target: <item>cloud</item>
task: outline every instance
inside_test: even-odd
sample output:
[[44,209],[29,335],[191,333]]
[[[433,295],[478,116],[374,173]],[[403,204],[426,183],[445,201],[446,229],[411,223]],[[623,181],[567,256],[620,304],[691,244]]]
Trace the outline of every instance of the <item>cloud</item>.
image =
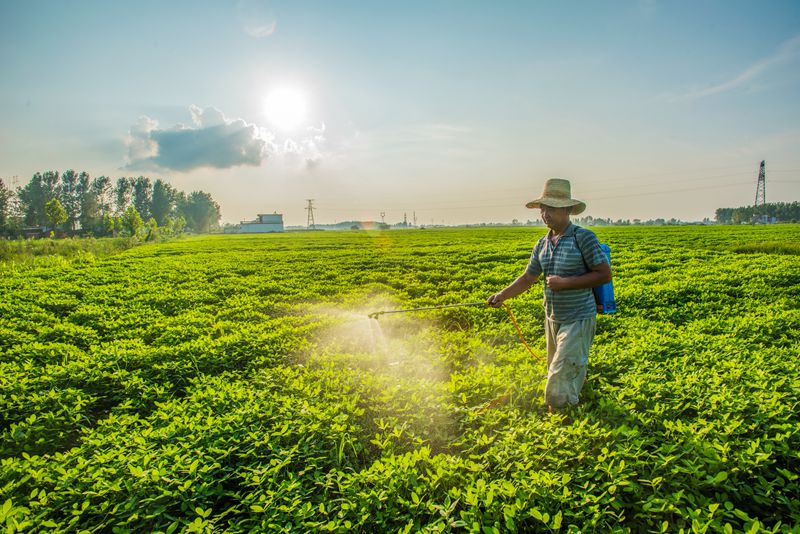
[[730,79],[703,89],[689,91],[681,95],[668,97],[671,101],[683,100],[694,100],[738,89],[765,72],[779,65],[793,61],[800,57],[800,34],[783,42],[774,54],[749,66],[738,75]]
[[271,137],[267,150],[270,157],[274,157],[290,166],[301,166],[308,170],[312,170],[318,167],[326,157],[330,156],[327,147],[328,141],[325,135],[326,126],[323,122],[319,127],[306,127],[306,135],[300,139],[287,138],[280,143],[276,142],[273,134],[262,130],[262,135]]
[[193,120],[193,126],[178,125],[169,129],[159,129],[157,121],[145,116],[141,117],[129,130],[128,147],[128,168],[182,171],[188,171],[202,167],[227,168],[243,165],[259,166],[268,155],[267,144],[269,140],[256,125],[248,123],[241,119],[227,119],[221,111],[210,107],[203,110],[192,105],[190,109]]
[[241,27],[250,36],[258,39],[271,36],[274,32],[277,26],[277,20],[268,0],[239,0],[236,7],[237,13]]
[[158,147],[156,142],[150,138],[150,132],[156,129],[158,125],[157,121],[143,115],[130,129],[128,145],[130,161],[141,161],[152,157],[158,154]]

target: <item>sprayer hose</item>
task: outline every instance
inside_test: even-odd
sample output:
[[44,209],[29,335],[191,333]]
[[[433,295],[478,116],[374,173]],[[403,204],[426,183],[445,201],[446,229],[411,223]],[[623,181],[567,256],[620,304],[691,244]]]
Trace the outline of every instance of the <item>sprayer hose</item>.
[[520,339],[530,354],[540,361],[545,362],[546,360],[542,356],[535,353],[533,351],[529,346],[525,339],[512,310],[507,304],[503,303],[503,305],[507,311],[518,333]]
[[[486,403],[475,415],[479,416],[483,414],[488,410],[491,410],[504,403],[510,400],[514,386],[512,385],[505,393]],[[545,363],[547,361],[542,356],[535,353],[530,347],[526,341],[513,312],[507,304],[503,303],[503,305],[508,313],[518,333],[520,339],[530,354],[535,358]]]

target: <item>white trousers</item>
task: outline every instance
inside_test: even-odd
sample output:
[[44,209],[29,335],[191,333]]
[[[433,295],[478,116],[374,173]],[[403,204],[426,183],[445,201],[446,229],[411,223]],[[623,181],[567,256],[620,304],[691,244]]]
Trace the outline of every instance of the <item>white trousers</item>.
[[590,347],[595,333],[597,319],[593,316],[589,318],[568,323],[559,323],[546,318],[545,324],[547,351],[548,376],[545,392],[545,403],[555,408],[559,408],[569,404],[578,404],[579,395],[585,381]]

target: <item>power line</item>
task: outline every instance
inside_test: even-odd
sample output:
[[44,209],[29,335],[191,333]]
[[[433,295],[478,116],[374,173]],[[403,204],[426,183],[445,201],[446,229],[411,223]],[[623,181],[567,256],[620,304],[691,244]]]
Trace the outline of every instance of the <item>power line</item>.
[[749,182],[741,182],[719,185],[701,186],[701,187],[673,189],[665,191],[650,192],[636,193],[624,195],[616,195],[605,197],[594,197],[588,196],[587,200],[600,200],[643,196],[658,195],[664,195],[679,192],[725,188],[734,187],[744,185],[749,185],[752,183],[748,181]]
[[[599,196],[583,193],[582,198],[594,201],[621,198],[631,198],[658,195],[667,195],[681,192],[714,189],[728,189],[751,184],[751,182],[731,182],[694,187],[672,188],[668,190],[663,190],[664,180],[660,180],[656,182],[638,183],[618,186],[604,187],[600,193],[616,189],[625,189],[661,186],[657,191],[640,191],[628,193]],[[517,195],[489,198],[483,197],[483,201],[496,201],[496,204],[476,204],[473,199],[456,200],[419,206],[415,204],[415,209],[421,211],[508,208],[519,208],[522,203]],[[671,180],[672,183],[696,182],[701,181],[750,175],[749,171]],[[322,211],[327,212],[352,212],[355,207],[323,206]],[[770,172],[790,173],[800,172],[800,169],[778,169]],[[798,180],[771,180],[771,183],[800,183]],[[670,176],[676,173],[654,173],[643,176]],[[392,211],[408,211],[408,206],[392,207]],[[524,188],[509,188],[502,191],[522,191]],[[635,179],[632,177],[610,180],[610,182]],[[703,170],[697,169],[686,173],[702,172]],[[715,169],[721,170],[726,168],[714,167],[705,170]],[[498,192],[497,188],[493,188],[492,192]],[[530,187],[523,190],[530,192]],[[740,166],[730,167],[740,169]]]
[[[606,196],[602,197],[586,196],[585,198],[592,201],[622,198],[631,198],[643,196],[664,195],[681,192],[714,189],[739,187],[745,185],[749,185],[753,182],[741,182],[694,187],[655,191]],[[479,205],[475,204],[455,206],[431,205],[416,209],[420,211],[455,210],[466,209],[505,208],[517,208],[525,205],[520,202],[504,204],[485,204]],[[352,211],[353,207],[323,207],[321,211],[329,212],[334,211]],[[392,211],[401,211],[407,208],[393,208]]]

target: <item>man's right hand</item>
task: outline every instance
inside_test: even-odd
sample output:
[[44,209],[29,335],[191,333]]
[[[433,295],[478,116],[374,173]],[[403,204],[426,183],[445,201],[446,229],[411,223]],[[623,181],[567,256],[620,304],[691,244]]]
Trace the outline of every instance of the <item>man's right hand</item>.
[[494,308],[498,308],[502,306],[504,299],[500,298],[500,293],[496,293],[496,294],[490,296],[487,300],[487,305],[488,305]]

